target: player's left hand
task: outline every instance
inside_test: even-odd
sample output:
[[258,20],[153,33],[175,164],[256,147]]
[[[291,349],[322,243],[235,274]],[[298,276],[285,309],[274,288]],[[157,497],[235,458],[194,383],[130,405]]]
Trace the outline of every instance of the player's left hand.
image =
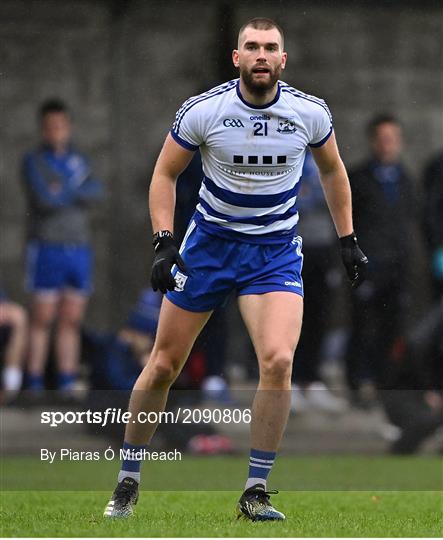
[[151,284],[154,291],[160,290],[164,295],[167,290],[173,291],[176,286],[175,280],[171,273],[171,269],[175,264],[182,272],[186,272],[185,264],[176,246],[172,234],[168,231],[162,231],[154,236],[153,242],[155,254],[151,275]]
[[352,234],[339,238],[341,249],[342,260],[351,283],[352,288],[358,288],[364,280],[366,272],[366,265],[368,264],[368,260],[358,245],[357,238],[354,232]]

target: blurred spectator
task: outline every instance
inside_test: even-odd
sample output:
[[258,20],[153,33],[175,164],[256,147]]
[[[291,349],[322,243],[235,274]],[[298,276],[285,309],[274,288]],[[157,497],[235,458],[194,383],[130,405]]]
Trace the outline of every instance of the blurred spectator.
[[52,323],[57,319],[55,339],[55,349],[58,371],[58,388],[68,392],[74,385],[78,368],[80,341],[79,330],[92,288],[92,253],[88,217],[88,207],[102,197],[102,184],[93,177],[87,159],[71,145],[71,117],[66,105],[57,98],[44,102],[39,111],[41,142],[36,149],[26,154],[23,163],[23,174],[28,206],[28,232],[27,285],[32,295],[32,302],[30,326],[30,348],[27,369],[27,387],[33,390],[41,390],[44,386],[44,375]]
[[389,366],[386,379],[379,394],[389,420],[400,429],[399,437],[393,443],[389,451],[396,454],[408,454],[416,452],[425,439],[433,434],[439,427],[443,426],[443,401],[442,382],[441,378],[436,379],[435,370],[433,364],[435,351],[443,352],[443,298],[436,305],[401,338],[397,340],[389,358]]
[[[85,332],[85,340],[87,344],[84,358],[92,367],[91,382],[93,388],[101,390],[109,389],[114,390],[130,391],[145,364],[149,361],[149,356],[155,339],[162,298],[162,294],[151,289],[145,289],[140,294],[138,301],[129,314],[122,328],[115,333],[107,334],[99,334],[89,331]],[[198,389],[206,373],[206,353],[203,345],[202,334],[194,345],[189,358],[182,373],[175,384],[175,388]]]
[[303,279],[306,302],[304,308],[303,325],[299,343],[295,357],[293,372],[293,386],[292,409],[295,413],[312,407],[329,412],[341,412],[346,405],[344,400],[333,395],[321,380],[319,372],[322,345],[328,325],[334,289],[339,283],[337,236],[324,196],[319,177],[318,169],[310,152],[308,152],[304,163],[299,194],[297,200],[300,211],[300,220],[296,229],[303,239]]
[[[425,200],[423,222],[424,220],[425,235],[428,245],[434,296],[442,302],[443,300],[443,150],[429,162],[425,170],[424,181],[424,194]],[[432,360],[432,371],[435,388],[441,388],[443,384],[443,338],[442,336],[440,342],[436,341],[434,349],[430,353]]]
[[437,295],[443,294],[443,150],[429,162],[425,170],[424,179],[424,195],[425,199],[424,216],[425,233],[430,253],[434,290]]
[[352,294],[351,333],[346,362],[347,378],[354,402],[363,405],[365,384],[369,381],[380,384],[383,380],[389,350],[395,337],[398,333],[407,290],[407,279],[408,265],[411,260],[412,231],[415,222],[414,199],[411,180],[401,161],[403,142],[401,125],[395,117],[388,114],[375,117],[367,127],[372,157],[349,173],[353,195],[353,203],[355,226],[361,245],[369,260],[366,282]]
[[141,294],[136,305],[130,312],[122,328],[116,333],[104,335],[88,332],[86,336],[89,352],[86,356],[86,361],[92,365],[91,383],[93,388],[101,390],[107,389],[128,391],[132,389],[142,369],[149,359],[157,328],[159,314],[162,295],[147,288]]
[[25,310],[19,305],[13,302],[9,301],[5,293],[0,289],[0,350],[2,362],[2,390],[5,394],[5,401],[8,401],[14,397],[21,388],[22,383],[24,354],[27,343],[27,316]]
[[413,327],[397,340],[389,358],[389,367],[386,371],[386,376],[380,395],[388,418],[400,431],[398,438],[391,444],[390,452],[397,454],[410,454],[416,452],[424,441],[443,425],[443,395],[442,391],[443,377],[442,367],[443,361],[443,185],[443,152],[427,165],[424,177],[424,214],[423,219],[426,239],[428,244],[430,265],[433,280],[435,304]]

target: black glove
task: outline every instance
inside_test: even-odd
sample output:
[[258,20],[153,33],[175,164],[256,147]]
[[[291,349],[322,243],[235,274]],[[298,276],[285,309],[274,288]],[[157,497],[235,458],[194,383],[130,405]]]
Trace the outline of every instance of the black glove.
[[175,243],[172,233],[168,231],[160,231],[154,235],[153,240],[155,255],[151,273],[151,284],[154,291],[160,290],[164,294],[168,290],[172,291],[176,286],[175,280],[170,271],[175,263],[182,272],[186,272],[186,267],[180,255]]
[[358,245],[355,233],[353,232],[352,234],[339,238],[341,249],[342,260],[351,283],[352,288],[358,288],[365,279],[366,267],[368,260]]

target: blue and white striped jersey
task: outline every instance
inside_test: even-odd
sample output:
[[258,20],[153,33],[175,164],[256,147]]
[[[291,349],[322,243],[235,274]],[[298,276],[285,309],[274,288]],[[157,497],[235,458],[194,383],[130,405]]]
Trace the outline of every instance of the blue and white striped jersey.
[[278,91],[273,101],[263,106],[258,106],[248,103],[240,93],[239,80],[235,79],[187,100],[177,113],[171,132],[172,137],[182,146],[190,150],[200,149],[204,175],[195,217],[199,225],[206,231],[220,236],[257,243],[275,243],[286,241],[294,236],[298,217],[296,201],[307,146],[318,147],[325,143],[332,132],[332,117],[324,101],[297,90],[282,81],[278,82]]

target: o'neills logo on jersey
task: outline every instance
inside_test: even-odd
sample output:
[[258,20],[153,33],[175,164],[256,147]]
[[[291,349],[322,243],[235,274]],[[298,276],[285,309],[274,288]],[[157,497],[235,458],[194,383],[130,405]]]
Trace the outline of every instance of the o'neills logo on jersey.
[[271,117],[270,116],[266,114],[261,114],[263,115],[254,115],[250,116],[250,120],[255,121],[267,121],[271,119]]
[[293,119],[294,118],[283,118],[279,117],[278,120],[278,125],[277,132],[284,134],[288,134],[295,133],[297,130],[296,125]]

